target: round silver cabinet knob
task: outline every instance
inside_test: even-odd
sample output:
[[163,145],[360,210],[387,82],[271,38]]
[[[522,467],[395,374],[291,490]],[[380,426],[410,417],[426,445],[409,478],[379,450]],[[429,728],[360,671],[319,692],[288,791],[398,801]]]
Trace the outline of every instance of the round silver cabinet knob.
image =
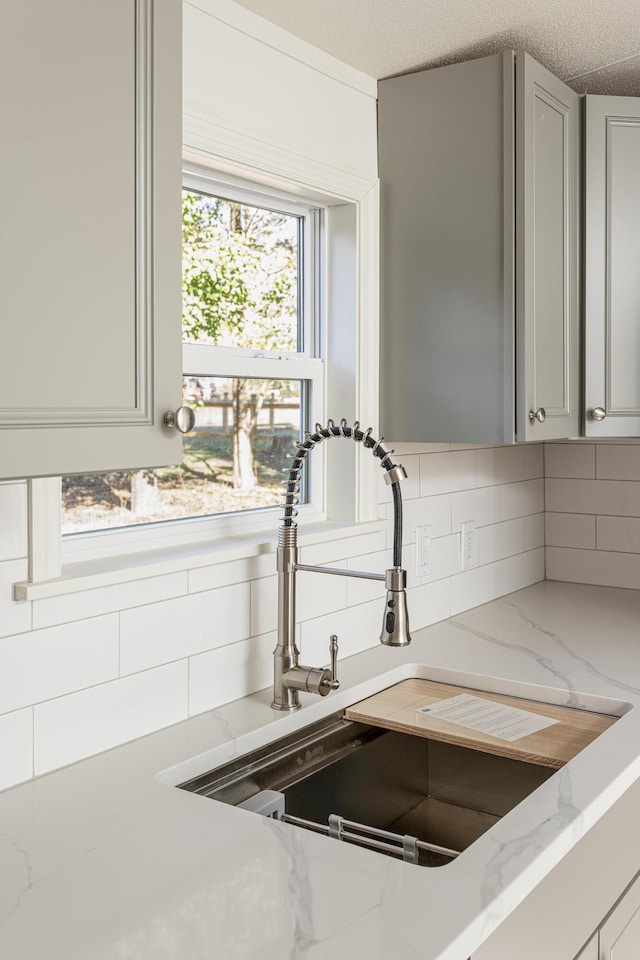
[[180,432],[184,434],[189,433],[195,427],[195,413],[189,406],[183,405],[175,411],[167,411],[164,416],[164,424],[168,427],[175,428]]
[[544,423],[546,418],[546,413],[545,408],[541,407],[534,411],[529,411],[529,420],[532,424],[535,421],[539,423]]
[[590,412],[591,418],[596,421],[603,421],[606,417],[606,412],[604,408],[600,407],[595,407]]

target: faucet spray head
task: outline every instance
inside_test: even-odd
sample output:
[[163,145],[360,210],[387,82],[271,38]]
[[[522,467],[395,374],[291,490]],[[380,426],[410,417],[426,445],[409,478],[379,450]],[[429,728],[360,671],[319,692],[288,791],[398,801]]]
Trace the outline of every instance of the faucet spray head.
[[411,641],[406,594],[406,571],[399,567],[387,569],[385,579],[387,591],[380,642],[384,645],[399,647],[408,645]]

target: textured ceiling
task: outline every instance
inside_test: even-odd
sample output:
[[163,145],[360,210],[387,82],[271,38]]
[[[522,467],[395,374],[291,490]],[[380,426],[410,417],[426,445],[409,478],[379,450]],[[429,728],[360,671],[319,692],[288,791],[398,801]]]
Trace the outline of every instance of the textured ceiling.
[[427,67],[476,57],[506,49],[525,50],[579,92],[640,95],[640,0],[238,0],[244,6],[369,75],[378,79]]

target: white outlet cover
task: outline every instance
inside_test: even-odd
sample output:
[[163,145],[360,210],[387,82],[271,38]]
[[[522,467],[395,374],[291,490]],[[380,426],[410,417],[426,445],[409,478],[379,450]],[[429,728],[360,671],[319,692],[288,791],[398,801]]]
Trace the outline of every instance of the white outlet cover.
[[432,532],[431,525],[422,525],[415,528],[414,576],[419,577],[424,577],[430,575],[431,569],[431,554]]
[[470,569],[478,566],[479,560],[479,538],[477,521],[472,521],[461,522],[460,547],[460,564],[462,570]]

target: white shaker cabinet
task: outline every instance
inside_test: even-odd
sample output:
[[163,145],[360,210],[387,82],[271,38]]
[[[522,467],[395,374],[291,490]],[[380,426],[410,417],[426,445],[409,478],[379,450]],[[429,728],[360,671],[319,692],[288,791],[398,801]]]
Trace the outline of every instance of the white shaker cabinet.
[[586,100],[585,221],[585,432],[588,437],[640,436],[640,176],[640,98],[588,96]]
[[640,880],[636,879],[616,905],[599,930],[598,936],[599,942],[599,952],[596,960],[637,960],[640,955]]
[[578,95],[525,54],[506,53],[379,82],[379,155],[381,186],[381,431],[395,440],[484,443],[576,437],[579,430],[578,270],[580,107]]
[[596,934],[583,949],[575,960],[599,960],[598,955],[598,938]]
[[1,127],[3,146],[0,162],[0,479],[168,464],[181,459],[181,437],[163,425],[163,413],[181,404],[180,279],[181,0],[22,0],[4,5],[0,20]]

